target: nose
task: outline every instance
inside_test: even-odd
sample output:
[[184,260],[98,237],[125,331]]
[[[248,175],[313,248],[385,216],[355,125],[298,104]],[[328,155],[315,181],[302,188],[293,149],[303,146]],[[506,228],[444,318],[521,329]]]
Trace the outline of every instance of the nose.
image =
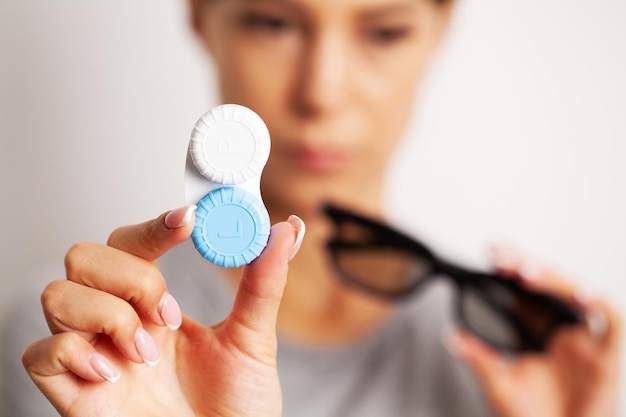
[[347,43],[338,33],[325,33],[313,34],[307,41],[306,46],[303,50],[300,65],[300,70],[295,93],[296,108],[305,115],[316,115],[336,111],[346,104],[349,94],[349,76],[350,55]]

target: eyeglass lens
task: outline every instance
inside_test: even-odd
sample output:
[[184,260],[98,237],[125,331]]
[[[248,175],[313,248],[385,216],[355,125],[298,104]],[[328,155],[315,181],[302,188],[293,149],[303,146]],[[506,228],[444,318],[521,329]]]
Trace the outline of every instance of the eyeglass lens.
[[412,287],[422,278],[430,274],[432,266],[430,262],[405,251],[384,247],[356,247],[352,249],[345,248],[337,250],[335,254],[335,262],[345,275],[351,277],[362,285],[373,288],[387,294],[394,294],[401,293]]
[[496,306],[486,301],[485,296],[474,288],[468,287],[462,289],[459,298],[460,317],[465,321],[466,326],[475,334],[492,344],[510,349],[517,349],[521,348],[523,341],[519,331]]
[[459,290],[457,308],[458,317],[463,326],[493,346],[515,351],[524,350],[542,350],[552,331],[559,325],[577,322],[576,313],[549,296],[529,292],[513,281],[493,275],[472,273],[440,261],[419,243],[383,225],[346,212],[340,212],[336,219],[336,234],[329,244],[333,260],[342,277],[346,280],[376,294],[394,298],[412,293],[420,284],[435,276],[445,276],[455,283]]

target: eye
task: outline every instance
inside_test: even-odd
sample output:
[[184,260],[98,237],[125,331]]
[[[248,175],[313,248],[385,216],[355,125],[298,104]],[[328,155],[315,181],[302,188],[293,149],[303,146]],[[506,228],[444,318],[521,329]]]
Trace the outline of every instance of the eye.
[[267,14],[262,14],[254,12],[245,13],[242,20],[244,27],[252,31],[265,32],[282,32],[290,30],[296,27],[294,23],[284,18]]
[[403,26],[393,27],[380,27],[368,30],[366,33],[366,36],[369,41],[375,44],[384,45],[392,44],[397,42],[409,36],[410,32],[410,28]]

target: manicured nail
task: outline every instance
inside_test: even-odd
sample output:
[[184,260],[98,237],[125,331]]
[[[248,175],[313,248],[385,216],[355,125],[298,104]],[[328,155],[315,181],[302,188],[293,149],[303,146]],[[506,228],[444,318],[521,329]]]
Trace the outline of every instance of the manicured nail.
[[306,230],[305,224],[302,219],[295,215],[290,215],[287,221],[292,225],[296,231],[296,239],[290,253],[288,261],[292,260],[298,252],[301,246]]
[[519,254],[515,250],[510,247],[503,245],[493,245],[491,248],[491,255],[494,263],[497,268],[510,271],[515,270],[519,265]]
[[158,307],[160,315],[163,321],[171,331],[177,330],[181,326],[182,322],[182,314],[179,306],[177,302],[173,296],[169,293],[165,293],[162,298],[160,302]]
[[155,341],[145,329],[139,328],[136,333],[135,338],[135,343],[137,350],[139,354],[142,358],[145,364],[150,367],[154,366],[160,361],[160,356],[158,348]]
[[608,328],[608,324],[607,319],[604,313],[598,309],[591,309],[585,312],[585,321],[591,335],[594,339],[599,340],[603,338],[606,333]]
[[118,381],[121,375],[121,373],[106,357],[101,354],[97,352],[92,352],[89,361],[92,367],[96,372],[99,375],[104,378],[110,383],[114,383]]
[[169,229],[176,229],[184,226],[188,224],[191,220],[193,214],[197,207],[196,205],[189,205],[173,210],[166,215],[165,220],[165,226]]
[[583,310],[585,323],[590,333],[594,339],[598,340],[602,338],[606,332],[608,324],[604,313],[598,308],[593,305],[594,301],[598,299],[598,296],[588,287],[583,285],[578,288],[574,295],[576,300],[581,306]]
[[521,266],[519,270],[519,274],[522,279],[529,282],[536,282],[540,280],[545,274],[545,268],[538,262],[531,260],[526,260]]
[[445,349],[452,358],[458,358],[458,352],[455,350],[455,346],[453,341],[454,335],[454,329],[450,326],[445,326],[441,329],[440,336],[440,340]]
[[581,285],[575,292],[575,297],[578,302],[583,306],[587,306],[591,303],[598,298],[592,289],[585,285]]

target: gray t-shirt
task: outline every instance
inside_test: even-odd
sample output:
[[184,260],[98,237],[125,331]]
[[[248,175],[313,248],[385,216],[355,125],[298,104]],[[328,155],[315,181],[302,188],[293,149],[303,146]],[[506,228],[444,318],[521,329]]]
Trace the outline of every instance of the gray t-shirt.
[[[318,347],[295,345],[279,339],[278,368],[283,393],[285,417],[350,417],[413,416],[480,417],[492,415],[484,401],[478,383],[465,365],[449,355],[441,341],[441,330],[450,325],[450,289],[442,284],[427,289],[419,296],[398,306],[386,322],[361,340],[346,345],[330,347]],[[23,370],[19,359],[21,352],[28,343],[48,335],[42,315],[33,313],[33,304],[38,303],[38,295],[30,294],[27,298],[19,301],[2,330],[2,360],[3,364],[2,415],[8,417],[41,417],[57,415]],[[216,323],[224,319],[232,305],[234,291],[221,276],[220,271],[198,255],[190,243],[186,242],[171,251],[159,261],[161,270],[168,282],[169,290],[179,302],[184,313],[206,324]]]

